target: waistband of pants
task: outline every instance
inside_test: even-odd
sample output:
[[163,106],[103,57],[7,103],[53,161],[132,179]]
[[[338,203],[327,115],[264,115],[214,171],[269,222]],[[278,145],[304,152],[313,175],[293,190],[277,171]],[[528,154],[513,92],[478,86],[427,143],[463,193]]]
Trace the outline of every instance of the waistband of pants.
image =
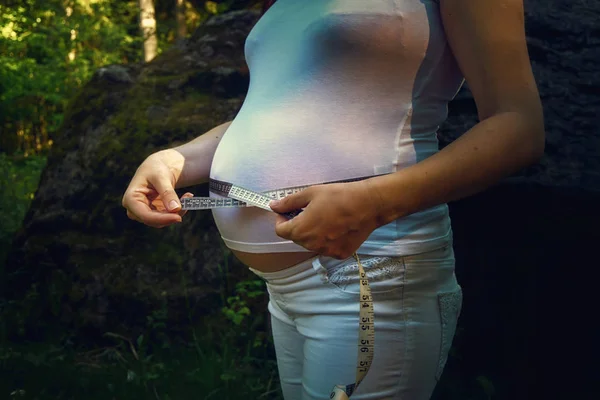
[[[248,267],[251,271],[264,280],[270,282],[274,282],[288,279],[312,269],[317,272],[322,271],[324,267],[322,263],[328,260],[339,263],[343,263],[348,261],[353,262],[355,257],[351,256],[344,260],[336,260],[332,258],[317,255],[299,263],[275,272],[264,272]],[[381,256],[368,255],[359,255],[360,259],[365,263],[365,267],[369,266],[369,261],[373,259],[381,259]]]
[[263,280],[270,281],[288,278],[305,271],[313,268],[313,262],[319,257],[318,255],[310,258],[299,263],[283,269],[278,271],[270,272],[265,272],[261,271],[248,267],[251,271],[263,279]]

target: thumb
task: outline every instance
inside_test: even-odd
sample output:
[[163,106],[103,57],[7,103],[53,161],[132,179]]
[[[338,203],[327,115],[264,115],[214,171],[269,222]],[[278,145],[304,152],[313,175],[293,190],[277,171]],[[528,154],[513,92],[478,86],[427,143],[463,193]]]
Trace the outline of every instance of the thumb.
[[173,185],[167,176],[163,176],[157,175],[153,179],[149,179],[150,182],[154,187],[161,199],[166,209],[171,212],[176,212],[181,209],[181,205],[179,201],[178,196],[174,189]]
[[298,210],[307,206],[311,199],[312,194],[311,194],[310,188],[297,193],[289,195],[280,200],[272,200],[269,204],[272,210],[278,213],[283,213],[291,211]]

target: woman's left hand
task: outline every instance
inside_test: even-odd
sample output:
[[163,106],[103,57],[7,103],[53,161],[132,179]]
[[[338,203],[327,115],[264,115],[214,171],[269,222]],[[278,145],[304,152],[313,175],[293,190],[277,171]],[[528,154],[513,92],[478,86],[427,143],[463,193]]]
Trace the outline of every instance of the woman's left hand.
[[302,213],[290,220],[281,215],[277,215],[275,230],[278,236],[292,241],[310,251],[338,259],[349,258],[378,226],[378,219],[379,201],[374,193],[369,190],[368,180],[355,182],[318,185],[310,187],[300,192],[288,196],[281,200],[271,202],[270,207],[277,213],[283,213],[304,208]]

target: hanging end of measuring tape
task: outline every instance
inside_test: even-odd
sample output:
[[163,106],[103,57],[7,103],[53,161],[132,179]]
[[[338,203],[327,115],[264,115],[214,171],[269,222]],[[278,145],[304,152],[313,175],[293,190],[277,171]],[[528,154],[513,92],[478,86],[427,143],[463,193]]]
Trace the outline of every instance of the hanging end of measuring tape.
[[354,390],[354,384],[346,386],[337,385],[335,386],[330,394],[329,398],[332,400],[349,400],[349,395],[350,397]]

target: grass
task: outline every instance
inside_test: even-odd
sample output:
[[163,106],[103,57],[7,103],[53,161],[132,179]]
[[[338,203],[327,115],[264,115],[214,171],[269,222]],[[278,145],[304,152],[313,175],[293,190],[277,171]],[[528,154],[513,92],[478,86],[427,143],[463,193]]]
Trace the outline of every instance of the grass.
[[231,335],[226,333],[226,338],[209,330],[195,342],[188,343],[180,342],[167,347],[149,351],[143,339],[134,341],[124,338],[117,338],[115,345],[86,350],[82,349],[76,351],[67,345],[58,346],[47,343],[0,347],[0,398],[13,399],[57,400],[78,399],[94,400],[121,399],[154,399],[158,400],[181,399],[281,399],[274,362],[261,357],[262,349],[245,354],[243,348],[235,347]]
[[[169,331],[165,302],[162,308],[147,317],[146,331],[135,339],[111,332],[105,332],[106,345],[87,348],[81,345],[75,346],[72,339],[66,336],[57,343],[11,343],[5,340],[0,343],[0,399],[67,400],[153,399],[158,400],[183,399],[252,399],[281,400],[272,341],[261,327],[265,326],[264,313],[250,311],[252,300],[266,296],[261,280],[246,280],[238,283],[233,292],[225,295],[223,307],[213,314],[204,316],[186,326],[186,337],[173,337]],[[80,337],[76,341],[81,344],[85,339]]]

